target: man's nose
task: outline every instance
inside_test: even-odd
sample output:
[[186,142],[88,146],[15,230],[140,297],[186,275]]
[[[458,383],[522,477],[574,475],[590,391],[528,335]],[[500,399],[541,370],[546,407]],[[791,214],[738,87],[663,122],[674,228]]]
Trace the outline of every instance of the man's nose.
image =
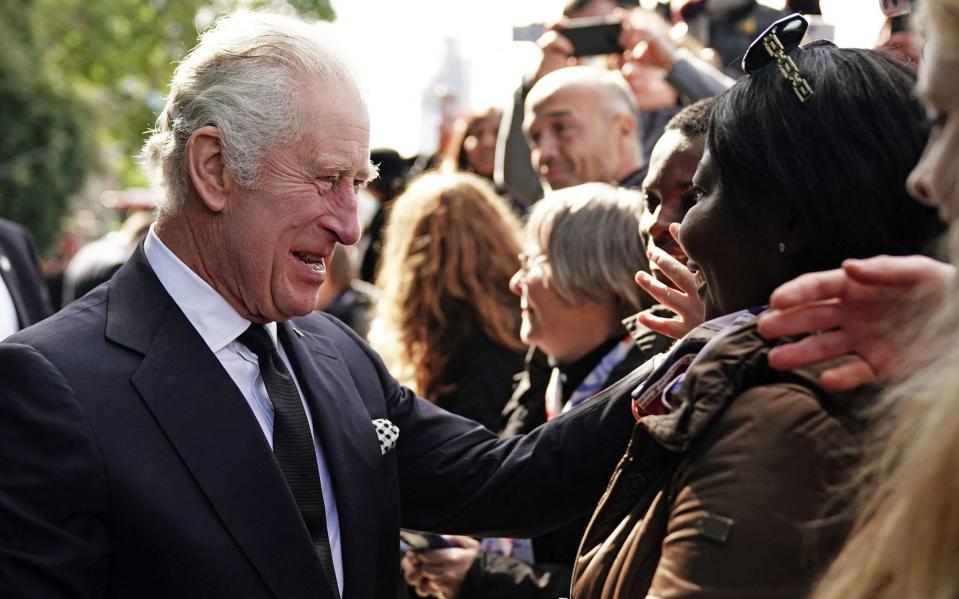
[[556,144],[551,136],[543,135],[535,146],[536,156],[536,160],[539,165],[543,165],[555,157],[556,151]]
[[358,200],[356,192],[350,187],[344,194],[337,211],[333,232],[337,237],[337,241],[343,245],[354,245],[360,238],[361,233],[358,218]]
[[931,186],[928,180],[928,172],[924,165],[921,161],[920,163],[909,176],[907,182],[907,187],[910,193],[922,203],[930,206],[933,202]]

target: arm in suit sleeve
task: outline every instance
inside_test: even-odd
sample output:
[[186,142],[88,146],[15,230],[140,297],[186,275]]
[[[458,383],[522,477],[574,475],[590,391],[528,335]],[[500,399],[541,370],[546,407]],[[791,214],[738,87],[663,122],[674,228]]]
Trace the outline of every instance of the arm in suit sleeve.
[[389,419],[401,429],[395,452],[399,474],[403,527],[480,536],[533,536],[557,528],[592,509],[601,495],[618,459],[622,456],[635,423],[630,410],[629,393],[605,400],[584,402],[577,409],[556,418],[526,435],[502,439],[477,423],[451,414],[421,399],[395,381],[372,350],[342,324],[336,323],[354,343],[337,342],[361,394],[373,393],[370,380],[375,376],[376,394],[383,394]]
[[107,499],[105,490],[103,465],[94,439],[82,409],[65,379],[49,361],[31,347],[8,343],[0,345],[0,596],[42,598],[62,597],[81,598],[104,596],[104,569],[108,567],[108,538],[105,509]]

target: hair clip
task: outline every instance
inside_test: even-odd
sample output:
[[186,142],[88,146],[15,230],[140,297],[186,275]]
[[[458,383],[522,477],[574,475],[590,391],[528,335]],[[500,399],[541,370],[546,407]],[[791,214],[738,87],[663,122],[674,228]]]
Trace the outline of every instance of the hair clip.
[[817,40],[805,46],[800,46],[809,24],[801,14],[794,14],[776,21],[751,43],[744,56],[742,66],[744,72],[752,74],[774,62],[785,79],[789,82],[800,102],[805,103],[813,96],[814,91],[808,81],[801,74],[795,62],[787,53],[792,51],[832,43],[825,40]]
[[762,38],[762,45],[768,55],[776,62],[778,69],[785,79],[789,82],[800,102],[804,103],[811,98],[814,92],[807,80],[803,77],[794,61],[785,53],[785,48],[775,32],[771,32]]

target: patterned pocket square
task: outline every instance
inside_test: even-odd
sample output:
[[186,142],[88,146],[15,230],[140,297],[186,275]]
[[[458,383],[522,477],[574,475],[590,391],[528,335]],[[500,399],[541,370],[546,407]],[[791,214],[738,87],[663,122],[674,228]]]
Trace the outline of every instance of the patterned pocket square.
[[371,420],[375,428],[380,445],[381,452],[384,456],[388,452],[393,449],[398,439],[400,430],[397,426],[392,423],[389,419],[382,418]]

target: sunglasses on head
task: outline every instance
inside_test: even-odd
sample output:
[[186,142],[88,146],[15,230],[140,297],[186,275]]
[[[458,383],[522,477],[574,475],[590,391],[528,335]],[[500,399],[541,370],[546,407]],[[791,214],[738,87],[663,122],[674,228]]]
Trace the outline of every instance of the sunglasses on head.
[[827,40],[818,40],[804,46],[799,46],[808,28],[808,21],[798,13],[783,18],[773,23],[750,44],[743,58],[742,67],[744,72],[752,74],[775,62],[779,71],[791,86],[798,99],[804,103],[812,97],[814,91],[807,80],[803,77],[795,63],[788,54],[797,48],[803,49],[823,45],[834,45]]

